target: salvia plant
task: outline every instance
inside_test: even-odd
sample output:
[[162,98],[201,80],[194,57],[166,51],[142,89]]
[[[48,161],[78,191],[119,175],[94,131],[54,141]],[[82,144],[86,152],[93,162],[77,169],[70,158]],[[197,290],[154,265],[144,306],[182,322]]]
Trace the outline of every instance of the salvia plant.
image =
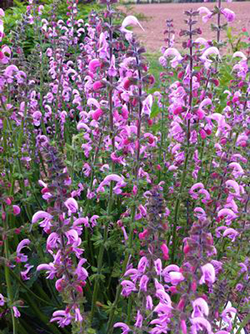
[[[4,11],[0,9],[0,217],[0,328],[3,333],[55,333],[192,334],[245,334],[249,332],[249,188],[250,82],[249,65],[250,57],[249,34],[245,28],[234,54],[226,53],[227,41],[223,32],[235,20],[235,14],[219,0],[212,11],[204,6],[184,13],[186,28],[178,32],[177,23],[167,17],[159,65],[161,69],[159,86],[152,88],[155,84],[144,47],[139,43],[131,27],[144,28],[134,15],[124,17],[116,6],[116,0],[100,0],[100,11],[91,10],[87,21],[78,16],[78,0],[67,0],[66,20],[59,18],[57,14],[61,1],[54,0],[46,17],[42,16],[44,7],[29,0],[26,11],[6,40],[4,33]],[[217,22],[212,25],[214,40],[206,40],[197,21],[200,14],[205,25],[214,15]],[[32,30],[33,46],[27,48],[26,35]],[[182,39],[182,50],[175,49],[175,39]],[[7,46],[2,40],[11,41]]]

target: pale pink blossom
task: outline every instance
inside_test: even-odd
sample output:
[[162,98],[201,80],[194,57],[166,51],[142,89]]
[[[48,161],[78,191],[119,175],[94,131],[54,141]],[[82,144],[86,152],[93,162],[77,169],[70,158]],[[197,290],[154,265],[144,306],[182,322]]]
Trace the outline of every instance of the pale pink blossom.
[[183,58],[179,52],[176,48],[169,48],[165,51],[163,56],[166,58],[173,56],[175,57],[170,61],[172,67],[174,68],[181,62]]
[[215,270],[212,264],[211,263],[207,263],[207,264],[201,267],[202,275],[199,282],[201,284],[207,283],[212,284],[214,283],[216,278],[215,274]]
[[133,35],[132,31],[125,29],[129,26],[138,26],[143,30],[144,30],[142,26],[136,17],[132,15],[128,15],[123,21],[120,30],[125,33],[125,36],[127,40],[131,40],[131,39]]
[[200,58],[204,63],[205,68],[207,69],[211,66],[212,62],[212,60],[207,58],[209,57],[207,56],[215,55],[220,58],[220,53],[218,49],[219,48],[214,47],[210,47],[206,49]]
[[213,16],[213,13],[206,7],[203,6],[197,9],[200,15],[204,14],[206,14],[202,16],[202,21],[205,23],[207,23],[209,19]]

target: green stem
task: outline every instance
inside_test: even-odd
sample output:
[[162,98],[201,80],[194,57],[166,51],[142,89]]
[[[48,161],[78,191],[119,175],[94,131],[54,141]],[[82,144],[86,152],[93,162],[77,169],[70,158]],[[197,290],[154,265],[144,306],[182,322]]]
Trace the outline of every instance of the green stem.
[[181,201],[181,197],[185,183],[187,173],[187,169],[189,158],[189,151],[187,151],[186,154],[184,166],[184,169],[182,175],[180,190],[178,197],[176,201],[174,213],[174,220],[172,234],[173,239],[172,240],[172,251],[171,260],[173,264],[175,260],[176,243],[177,239],[176,234],[177,225],[179,218],[180,205]]
[[[90,322],[92,323],[96,307],[96,303],[99,289],[99,285],[100,281],[99,276],[101,274],[101,270],[102,266],[105,247],[108,237],[108,230],[109,222],[106,222],[104,232],[103,242],[100,246],[97,262],[97,275],[94,286],[91,309]],[[114,134],[113,111],[113,77],[109,75],[108,79],[110,86],[108,93],[109,107],[109,116],[110,136],[112,144],[112,153],[115,152],[115,138]],[[111,63],[113,53],[113,49],[112,45],[113,39],[113,33],[111,29],[112,25],[112,15],[109,18],[109,27],[110,25],[109,34],[109,58]],[[112,212],[113,196],[113,185],[114,187],[113,180],[110,184],[110,190],[108,204],[108,208],[107,212],[109,218]],[[112,160],[112,173],[114,172],[115,168],[114,162]],[[111,9],[110,4],[107,4],[107,10],[110,11]]]
[[[9,253],[9,247],[8,238],[7,234],[6,234],[4,242],[4,252],[7,263],[8,264],[4,266],[5,279],[7,287],[7,294],[9,301],[11,313],[12,323],[13,334],[17,334],[17,324],[15,316],[14,317],[13,304],[14,300],[13,299],[13,293],[10,275],[10,268],[8,267]],[[7,218],[4,221],[4,229],[6,233],[8,228]]]

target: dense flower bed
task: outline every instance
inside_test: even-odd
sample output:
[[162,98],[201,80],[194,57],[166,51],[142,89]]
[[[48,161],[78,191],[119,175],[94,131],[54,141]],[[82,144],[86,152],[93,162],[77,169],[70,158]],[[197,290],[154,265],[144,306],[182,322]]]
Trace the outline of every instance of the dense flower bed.
[[[67,0],[68,7],[67,20],[57,19],[57,1],[53,5],[47,18],[41,18],[43,7],[30,0],[26,13],[13,33],[12,45],[0,45],[0,176],[1,239],[0,244],[0,315],[4,333],[152,333],[213,334],[246,333],[249,319],[249,135],[250,111],[249,89],[249,37],[246,30],[243,34],[242,49],[226,56],[221,52],[226,42],[221,40],[221,30],[234,21],[235,14],[218,2],[212,12],[202,5],[197,12],[192,10],[185,12],[187,28],[179,33],[187,38],[179,52],[174,46],[175,37],[172,19],[166,21],[165,42],[159,62],[162,67],[159,86],[154,93],[148,93],[156,83],[145,56],[145,49],[139,44],[130,28],[136,26],[143,27],[136,17],[129,15],[123,19],[114,9],[115,0],[102,0],[103,10],[99,13],[92,11],[87,22],[77,18],[77,0]],[[204,23],[216,14],[218,24],[213,26],[215,41],[206,41],[195,19],[202,14]],[[26,28],[33,27],[35,46],[28,55],[24,52]],[[0,43],[4,36],[3,12],[0,8]]]

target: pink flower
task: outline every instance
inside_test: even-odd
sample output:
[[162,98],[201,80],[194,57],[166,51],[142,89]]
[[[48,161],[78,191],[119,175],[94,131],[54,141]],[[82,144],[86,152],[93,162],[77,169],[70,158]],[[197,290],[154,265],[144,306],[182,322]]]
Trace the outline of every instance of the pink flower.
[[46,270],[47,271],[46,274],[48,275],[47,278],[48,279],[53,279],[55,276],[57,272],[54,264],[52,263],[48,264],[42,264],[38,266],[36,270],[38,271],[42,270]]
[[131,331],[129,327],[129,326],[126,325],[126,324],[119,322],[115,324],[114,323],[114,328],[118,328],[118,327],[122,329],[123,332],[120,334],[127,334]]
[[246,61],[247,59],[247,58],[243,52],[239,51],[238,51],[233,54],[233,58],[238,57],[239,57],[243,60],[241,61]]
[[92,118],[97,121],[98,121],[98,119],[102,116],[104,112],[103,111],[101,108],[99,108],[97,109],[91,113]]
[[88,276],[88,273],[86,269],[82,267],[85,262],[86,264],[86,259],[81,259],[78,264],[77,267],[76,271],[75,269],[75,273],[77,276],[78,280],[85,281]]
[[163,256],[164,260],[168,260],[169,258],[169,250],[166,244],[165,243],[161,245],[161,249],[163,253]]
[[244,175],[244,171],[240,164],[236,162],[233,162],[229,164],[229,168],[232,168],[233,170],[232,175],[233,173],[234,177],[238,178],[240,176]]
[[142,102],[142,115],[144,114],[150,117],[151,113],[151,109],[153,104],[153,98],[152,94],[149,94],[146,99]]
[[149,294],[146,298],[146,309],[148,310],[152,310],[153,308],[153,301],[151,296]]
[[147,276],[148,275],[143,275],[140,280],[139,287],[139,289],[146,292],[147,290],[147,286],[149,279]]
[[14,65],[10,65],[7,67],[6,68],[4,72],[4,76],[8,77],[12,77],[14,72],[18,72],[20,70]]
[[140,312],[140,310],[137,311],[136,322],[134,326],[138,328],[141,328],[143,323],[143,317]]
[[197,9],[200,15],[203,14],[207,14],[202,16],[202,21],[205,23],[207,23],[209,19],[213,16],[213,13],[206,7],[201,7]]
[[199,317],[203,317],[203,315],[204,315],[208,316],[209,312],[209,310],[207,302],[202,298],[198,298],[192,302],[193,309],[192,318]]
[[215,270],[212,264],[211,263],[207,263],[207,264],[201,267],[202,274],[203,274],[201,278],[200,279],[199,283],[202,284],[206,283],[212,284],[214,283],[216,278],[215,274]]
[[221,9],[221,12],[225,17],[228,22],[233,22],[235,20],[235,16],[236,16],[234,12],[227,8],[223,8],[225,9]]
[[[11,51],[9,47],[8,46],[4,46],[0,52],[0,63],[5,64],[7,64],[9,61],[11,55]],[[1,31],[0,33],[1,35]]]
[[22,280],[28,280],[31,278],[27,276],[30,270],[34,267],[33,265],[25,264],[25,266],[26,270],[20,272],[20,274],[22,278]]
[[110,66],[108,70],[108,75],[112,77],[115,77],[117,74],[117,70],[115,66],[115,55],[112,55],[111,61],[110,62]]
[[0,293],[0,305],[1,307],[4,306],[5,302],[4,296]]
[[[162,289],[158,289],[157,291],[156,289],[156,297],[160,299],[161,303],[163,303],[167,305],[169,307],[171,307],[171,302],[172,304],[170,296],[165,292],[166,291]],[[157,312],[157,306],[154,311]]]
[[225,183],[227,187],[232,188],[234,189],[234,193],[232,193],[238,196],[240,195],[240,188],[237,182],[233,180],[227,180],[226,183]]
[[69,217],[72,213],[76,213],[78,210],[78,205],[77,201],[73,198],[72,197],[68,199],[64,202],[64,203],[68,210],[68,213]]
[[234,219],[238,217],[237,216],[232,210],[227,208],[222,208],[224,209],[219,210],[218,215],[219,219],[220,217],[224,217],[226,218],[226,222],[229,222]]
[[171,56],[175,56],[174,57],[170,62],[172,67],[174,68],[181,62],[183,58],[179,52],[176,48],[168,48],[164,53],[163,57],[164,56],[166,58]]
[[20,313],[16,306],[13,306],[14,317],[18,318],[19,317],[22,315]]
[[39,211],[35,213],[32,218],[32,223],[35,223],[41,219],[43,219],[44,220],[39,223],[40,225],[40,226],[44,228],[45,232],[47,232],[49,231],[51,226],[52,226],[51,221],[53,217],[48,213],[44,211]]
[[101,81],[98,81],[94,82],[94,83],[92,87],[94,91],[100,90],[100,89],[104,87],[103,83]]
[[124,297],[128,297],[133,291],[137,291],[137,290],[134,283],[128,280],[123,280],[121,283],[122,288],[122,292],[121,293]]
[[4,17],[5,15],[5,13],[3,9],[1,7],[0,10],[0,17]]
[[140,260],[138,264],[138,268],[139,272],[144,273],[146,269],[149,265],[148,259],[144,256],[140,259]]
[[235,229],[231,228],[228,228],[224,231],[223,236],[223,237],[227,237],[226,236],[230,238],[232,241],[233,242],[234,242],[236,238],[239,234]]
[[100,217],[97,215],[93,215],[90,219],[90,221],[92,225],[92,227],[93,227],[97,225],[97,219]]
[[68,326],[71,322],[73,318],[70,314],[70,313],[63,310],[59,310],[54,312],[52,317],[50,321],[51,322],[57,321],[59,326],[59,327],[63,327]]
[[99,68],[101,65],[100,61],[97,59],[92,59],[89,64],[89,70],[94,73],[96,72],[97,68]]
[[17,262],[27,262],[28,258],[27,256],[22,253],[21,252],[23,248],[27,247],[30,243],[31,241],[28,239],[23,239],[18,245],[16,250],[17,258]]
[[208,105],[212,105],[212,103],[211,99],[207,98],[205,98],[200,104],[198,109],[196,113],[197,113],[197,115],[200,120],[204,118],[205,114],[205,110],[204,112],[203,108]]
[[162,269],[162,264],[161,259],[158,259],[154,261],[154,264],[155,270],[157,274],[157,275],[161,275]]
[[204,63],[205,68],[207,69],[211,66],[212,62],[212,60],[207,58],[207,57],[211,55],[215,55],[219,57],[220,59],[220,55],[219,50],[215,47],[208,47],[210,48],[206,49],[200,58]]
[[208,334],[212,334],[212,330],[211,325],[205,318],[201,317],[197,317],[197,318],[190,319],[191,323],[192,323],[191,332],[192,334],[197,333],[197,329],[198,330],[206,329],[207,333]]
[[135,16],[129,15],[123,21],[120,30],[126,34],[126,39],[129,40],[132,38],[132,32],[130,30],[126,29],[126,27],[131,26],[138,26],[143,30],[144,30],[137,18]]
[[106,176],[103,181],[102,181],[97,189],[97,192],[103,192],[105,191],[104,187],[105,185],[109,185],[112,181],[117,182],[116,186],[113,189],[115,194],[119,194],[123,191],[120,188],[125,186],[126,184],[123,179],[123,178],[115,174],[111,174],[107,176]]
[[78,322],[82,322],[83,320],[83,318],[80,312],[80,310],[77,306],[75,309],[75,321]]
[[12,206],[13,210],[13,214],[16,216],[20,214],[21,210],[19,206],[18,205],[14,205]]

